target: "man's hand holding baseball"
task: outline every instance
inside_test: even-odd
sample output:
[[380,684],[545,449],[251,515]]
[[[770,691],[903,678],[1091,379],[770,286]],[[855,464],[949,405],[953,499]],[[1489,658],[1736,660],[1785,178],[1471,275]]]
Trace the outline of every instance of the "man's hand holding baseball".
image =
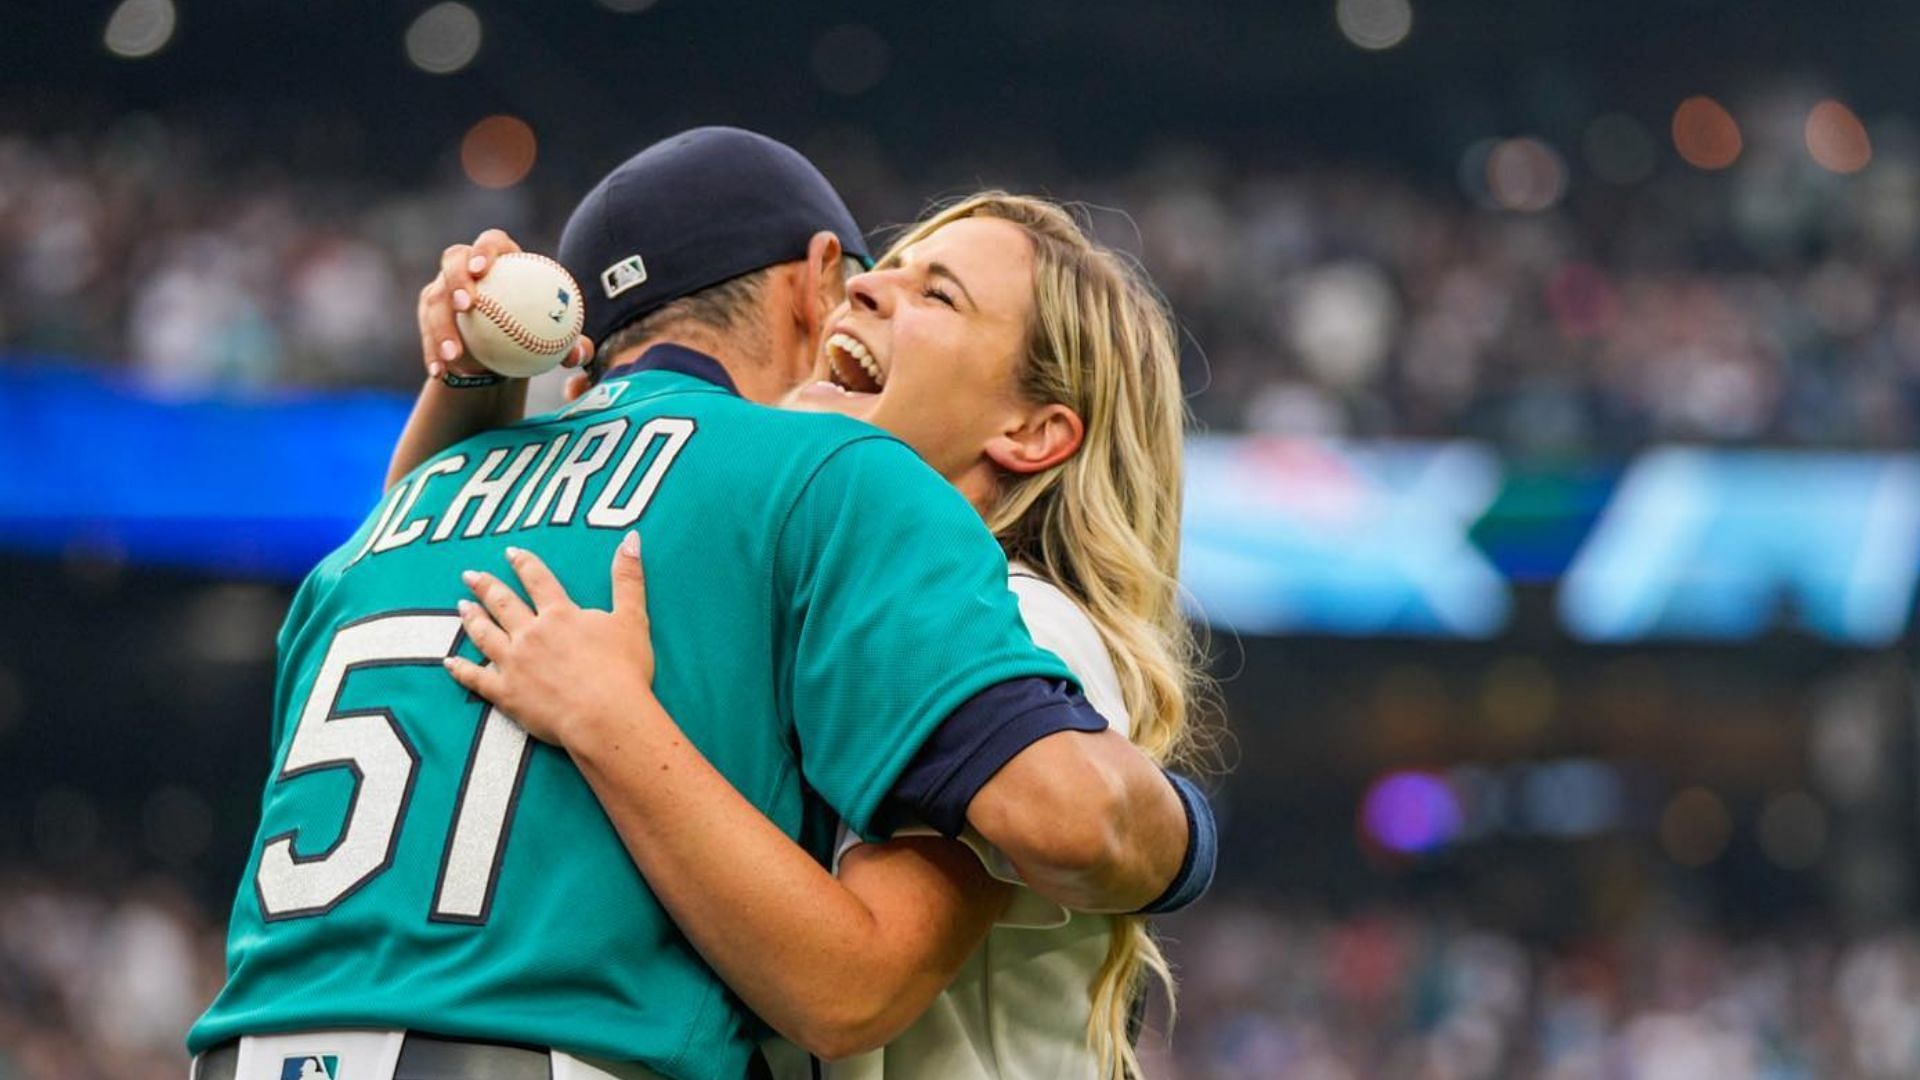
[[[460,376],[483,377],[492,373],[469,354],[458,331],[455,316],[472,308],[475,284],[501,255],[523,251],[516,241],[501,229],[489,229],[479,235],[472,244],[453,244],[443,250],[439,273],[420,291],[416,318],[421,339],[423,364],[429,377],[437,381],[449,372]],[[592,356],[594,344],[584,336],[561,365],[576,368]]]

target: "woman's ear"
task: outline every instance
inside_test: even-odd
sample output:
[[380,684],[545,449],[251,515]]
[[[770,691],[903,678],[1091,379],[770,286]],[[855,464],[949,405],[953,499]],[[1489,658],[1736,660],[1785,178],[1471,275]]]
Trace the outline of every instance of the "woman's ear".
[[1025,475],[1041,472],[1059,465],[1079,450],[1084,440],[1084,424],[1078,413],[1064,404],[1049,404],[1038,408],[1027,414],[1019,425],[989,440],[983,452],[996,466],[1010,473]]

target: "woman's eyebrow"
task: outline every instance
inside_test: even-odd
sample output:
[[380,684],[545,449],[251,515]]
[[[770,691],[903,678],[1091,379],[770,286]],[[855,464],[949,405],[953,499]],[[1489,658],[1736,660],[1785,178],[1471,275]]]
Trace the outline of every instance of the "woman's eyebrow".
[[978,309],[979,305],[974,299],[963,281],[946,264],[936,261],[931,261],[927,266],[926,271],[928,275],[942,277],[952,282],[966,297],[970,305]]

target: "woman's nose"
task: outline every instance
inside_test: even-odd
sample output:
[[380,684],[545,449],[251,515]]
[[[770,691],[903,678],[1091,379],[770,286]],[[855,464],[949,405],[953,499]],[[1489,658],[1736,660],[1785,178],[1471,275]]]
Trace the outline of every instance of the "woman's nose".
[[849,280],[847,288],[848,301],[855,307],[877,314],[884,314],[885,301],[884,296],[886,291],[878,273],[869,272],[855,276]]

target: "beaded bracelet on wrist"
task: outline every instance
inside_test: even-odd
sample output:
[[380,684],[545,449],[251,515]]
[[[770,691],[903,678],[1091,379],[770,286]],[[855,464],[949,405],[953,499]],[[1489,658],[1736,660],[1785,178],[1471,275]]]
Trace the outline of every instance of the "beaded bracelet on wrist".
[[496,373],[469,375],[447,370],[440,377],[443,384],[453,389],[470,389],[494,386],[506,381],[506,377]]

